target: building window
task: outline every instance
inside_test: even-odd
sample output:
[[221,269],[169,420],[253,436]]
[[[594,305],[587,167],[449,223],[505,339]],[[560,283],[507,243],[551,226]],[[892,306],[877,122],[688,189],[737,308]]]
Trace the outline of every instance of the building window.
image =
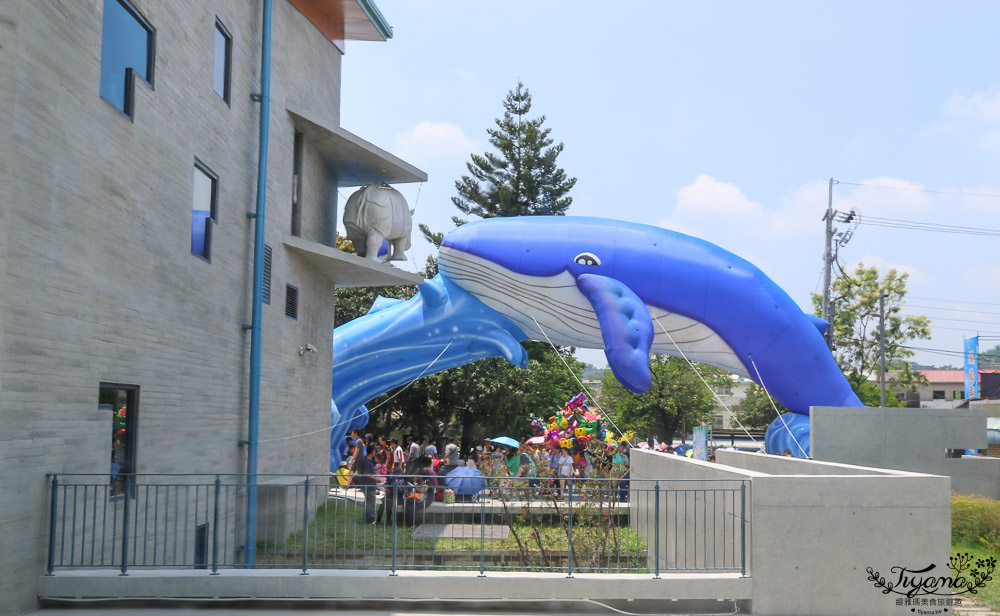
[[933,390],[932,397],[932,399],[937,400],[941,400],[945,399],[945,391],[943,390]]
[[298,237],[301,235],[301,214],[300,201],[302,177],[302,165],[304,142],[303,133],[296,131],[294,136],[293,151],[293,171],[291,205],[291,235]]
[[728,396],[732,395],[732,384],[727,382],[716,384],[713,388],[715,393],[721,396]]
[[271,294],[271,280],[272,258],[272,248],[265,243],[264,250],[263,278],[262,291],[263,303],[270,304]]
[[[126,477],[136,472],[136,441],[139,387],[132,385],[101,383],[99,393],[99,409],[109,411],[111,415],[110,485],[109,492],[111,496],[125,495]],[[134,497],[134,485],[132,494]]]
[[964,390],[953,390],[953,399],[958,400],[964,400],[965,398],[965,394]]
[[100,96],[129,117],[133,118],[134,79],[138,77],[153,86],[153,56],[155,32],[151,26],[127,0],[104,0],[102,35]]
[[288,318],[297,319],[298,305],[298,289],[291,285],[286,285],[286,291],[285,314]]
[[214,41],[214,76],[213,87],[215,92],[228,104],[230,100],[231,67],[232,53],[232,38],[228,31],[220,21],[216,18]]
[[211,247],[211,237],[212,225],[217,222],[218,182],[218,176],[197,159],[194,166],[191,235],[191,253],[210,261]]

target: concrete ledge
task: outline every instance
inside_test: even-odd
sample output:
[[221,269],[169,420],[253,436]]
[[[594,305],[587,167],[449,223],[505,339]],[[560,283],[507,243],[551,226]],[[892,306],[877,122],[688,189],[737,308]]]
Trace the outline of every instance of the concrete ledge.
[[203,570],[136,570],[123,577],[113,570],[68,570],[39,578],[38,595],[42,601],[90,601],[104,599],[129,600],[158,599],[235,599],[258,600],[276,599],[375,600],[457,600],[577,601],[584,599],[601,601],[642,600],[750,600],[752,593],[752,579],[733,573],[703,574],[664,574],[658,579],[651,575],[623,574],[581,574],[568,577],[562,573],[491,572],[480,578],[478,572],[406,571],[393,576],[386,570],[314,570],[303,576],[299,570],[241,570],[220,570],[219,576]]

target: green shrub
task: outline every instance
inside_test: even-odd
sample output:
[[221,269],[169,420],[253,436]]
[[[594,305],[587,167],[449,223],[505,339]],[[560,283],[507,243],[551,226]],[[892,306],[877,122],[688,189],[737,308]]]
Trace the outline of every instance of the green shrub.
[[956,545],[980,545],[980,538],[994,538],[1000,535],[1000,501],[985,498],[966,496],[954,494],[952,498],[952,543]]

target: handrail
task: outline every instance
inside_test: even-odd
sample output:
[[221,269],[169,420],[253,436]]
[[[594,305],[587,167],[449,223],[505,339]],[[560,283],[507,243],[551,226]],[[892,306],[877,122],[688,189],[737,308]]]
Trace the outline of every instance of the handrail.
[[[254,548],[257,567],[298,568],[303,575],[316,568],[384,568],[394,576],[399,569],[471,569],[483,576],[490,570],[563,571],[568,577],[579,573],[648,573],[654,578],[671,571],[701,572],[722,571],[748,576],[747,479],[677,479],[573,478],[561,487],[556,477],[476,476],[473,496],[454,483],[456,494],[445,494],[453,477],[439,476],[435,487],[429,475],[354,475],[355,485],[340,485],[345,478],[333,475],[271,473],[259,487],[259,531]],[[119,478],[106,473],[50,473],[49,536],[46,573],[52,575],[65,568],[114,568],[128,576],[131,568],[203,568],[218,576],[228,569],[246,567],[245,512],[248,488],[244,473],[127,473],[124,493]]]

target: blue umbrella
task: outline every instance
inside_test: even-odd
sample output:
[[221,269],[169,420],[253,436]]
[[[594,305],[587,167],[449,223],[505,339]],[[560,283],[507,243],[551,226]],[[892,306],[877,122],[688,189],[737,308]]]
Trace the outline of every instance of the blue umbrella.
[[448,473],[444,479],[444,484],[455,492],[456,495],[473,495],[479,492],[483,486],[483,481],[481,473],[476,467],[470,466],[458,466]]
[[520,442],[510,437],[502,436],[504,437],[493,438],[495,439],[489,439],[491,442],[516,449],[520,446]]

